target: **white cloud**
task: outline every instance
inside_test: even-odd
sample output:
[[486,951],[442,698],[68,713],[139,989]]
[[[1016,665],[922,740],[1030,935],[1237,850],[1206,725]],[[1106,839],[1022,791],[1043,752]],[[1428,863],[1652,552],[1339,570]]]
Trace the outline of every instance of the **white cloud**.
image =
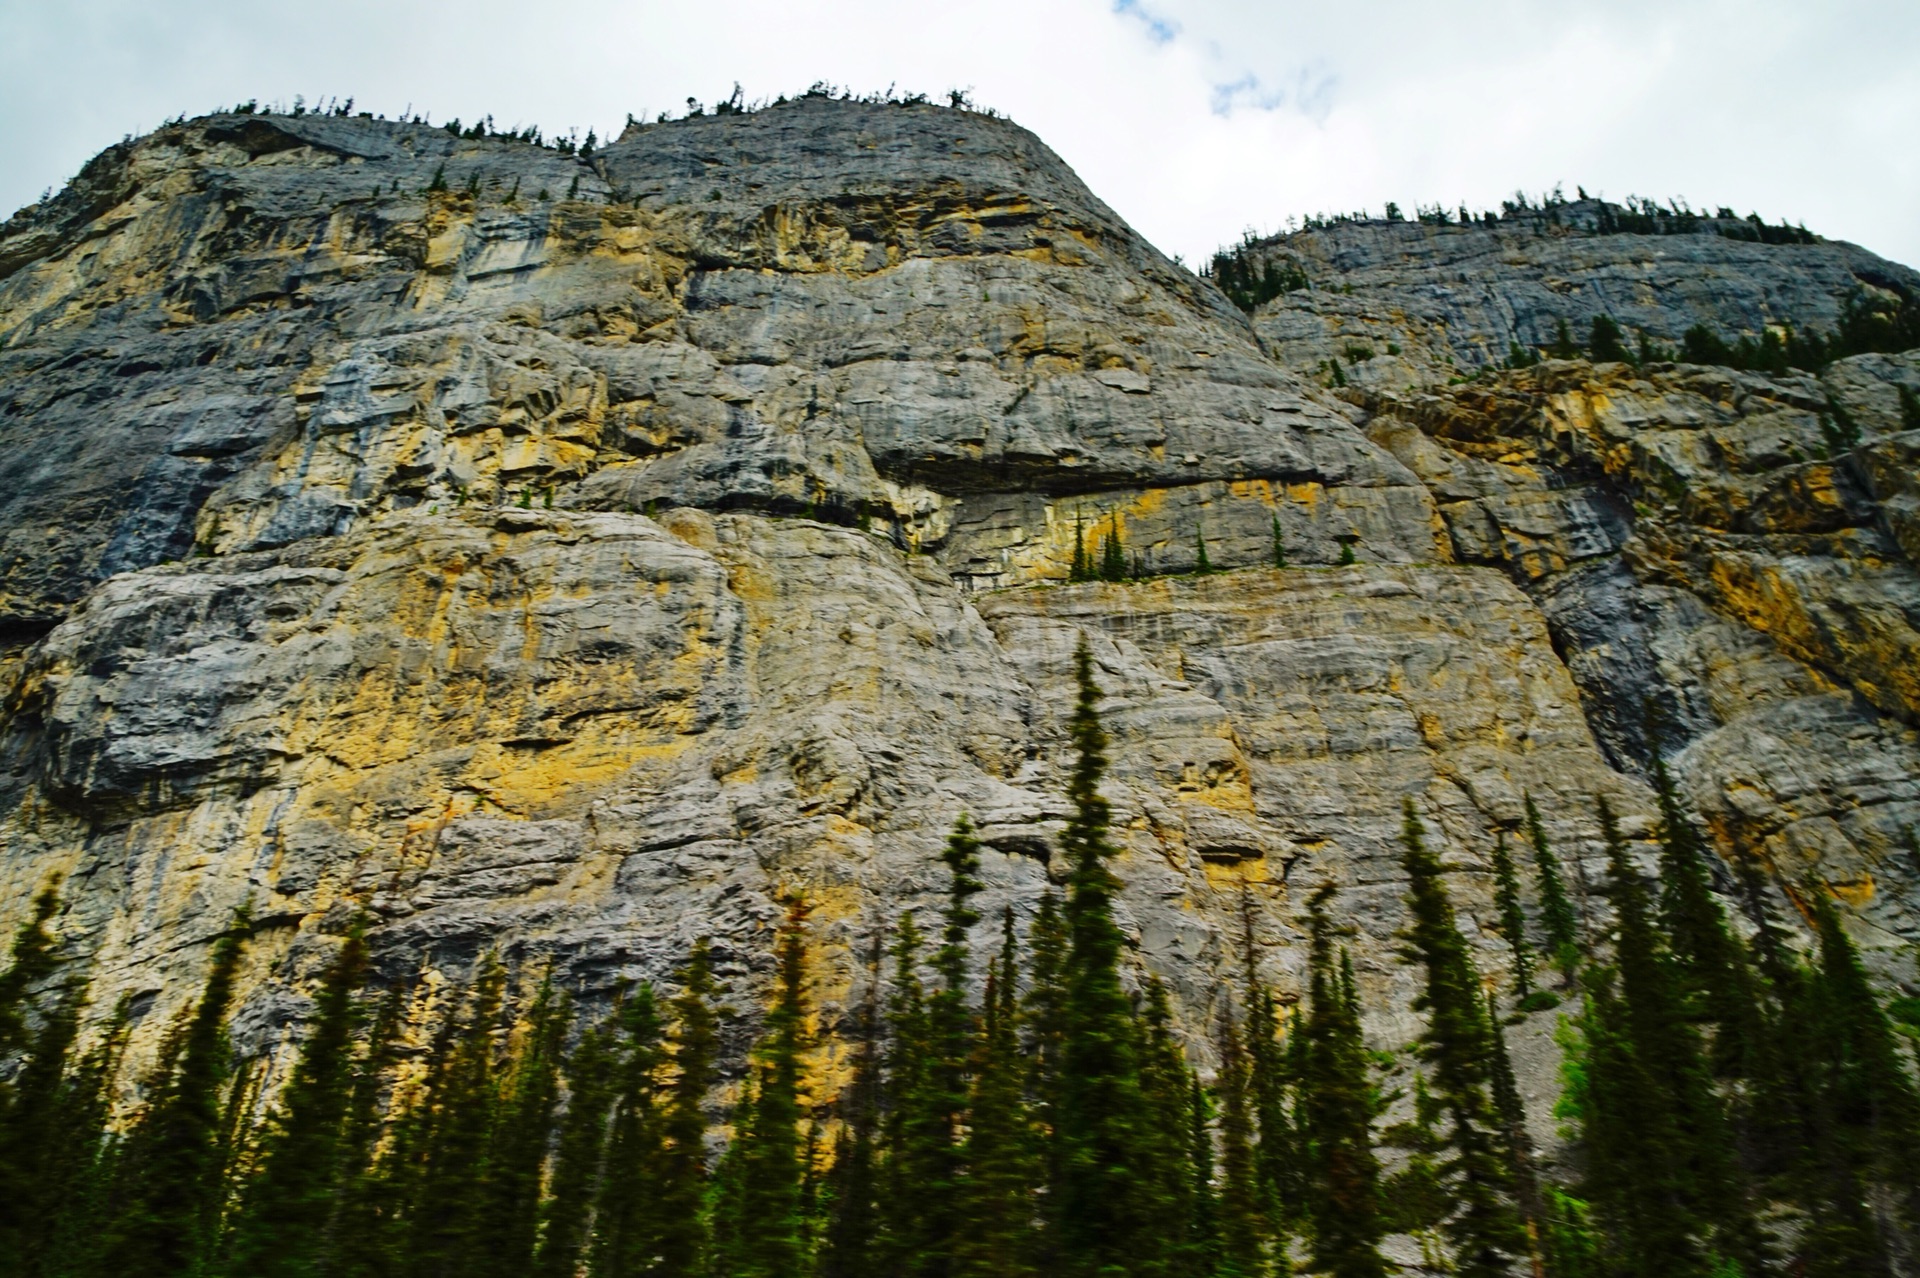
[[681,109],[689,94],[709,103],[740,82],[750,98],[795,91],[820,78],[862,90],[965,88],[1040,134],[1111,204],[1163,248],[1194,261],[1247,228],[1276,229],[1300,212],[1438,203],[1490,206],[1519,186],[1537,192],[1558,183],[1758,210],[1919,263],[1920,9],[1909,0],[1560,0],[1382,0],[1339,6],[1290,0],[978,0],[967,6],[907,6],[875,0],[712,0],[699,6],[653,0],[338,0],[328,5],[259,0],[241,8],[211,0],[0,0],[0,207],[28,203],[121,134],[233,101],[336,94],[392,116],[409,105],[446,117],[617,130],[626,115]]

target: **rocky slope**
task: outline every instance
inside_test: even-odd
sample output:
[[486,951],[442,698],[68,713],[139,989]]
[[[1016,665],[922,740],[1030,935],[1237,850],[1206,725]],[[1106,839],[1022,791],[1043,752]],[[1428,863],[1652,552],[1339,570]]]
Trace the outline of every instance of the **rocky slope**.
[[[782,892],[814,901],[828,1006],[859,980],[859,938],[940,890],[934,854],[956,813],[970,811],[990,846],[988,915],[1032,908],[1056,864],[1070,653],[1089,636],[1108,698],[1125,909],[1141,966],[1169,978],[1188,1026],[1208,1024],[1250,917],[1265,976],[1297,989],[1305,892],[1339,882],[1383,1046],[1412,1032],[1411,979],[1390,954],[1402,910],[1395,847],[1402,797],[1415,798],[1444,850],[1494,973],[1486,851],[1535,795],[1565,855],[1595,856],[1594,795],[1649,830],[1642,705],[1662,707],[1666,752],[1721,849],[1839,891],[1888,974],[1913,934],[1920,810],[1920,490],[1897,386],[1920,387],[1920,357],[1856,356],[1815,379],[1561,361],[1460,386],[1416,372],[1324,391],[1292,295],[1249,319],[1139,238],[1030,133],[971,111],[813,100],[632,130],[591,159],[400,122],[322,117],[208,116],[107,151],[62,194],[0,230],[0,634],[5,640],[0,895],[13,915],[51,874],[69,884],[62,934],[157,1025],[191,992],[210,937],[243,902],[260,923],[238,1035],[267,1050],[299,1023],[302,984],[355,904],[371,905],[384,970],[460,976],[483,950],[545,962],[589,998],[668,968],[698,934],[715,935],[726,977],[749,1002]],[[1835,289],[1870,254],[1828,245],[1733,245],[1756,296]],[[1533,288],[1496,231],[1448,229],[1492,295]],[[1139,581],[1066,584],[1073,548],[1119,531]],[[1544,1108],[1553,1089],[1546,1015],[1519,1034],[1530,1099]],[[1406,311],[1394,291],[1438,268],[1410,259],[1338,303]],[[1676,319],[1706,311],[1685,288],[1665,302]],[[1190,576],[1202,541],[1218,574]],[[1836,442],[1834,403],[1860,433]]]

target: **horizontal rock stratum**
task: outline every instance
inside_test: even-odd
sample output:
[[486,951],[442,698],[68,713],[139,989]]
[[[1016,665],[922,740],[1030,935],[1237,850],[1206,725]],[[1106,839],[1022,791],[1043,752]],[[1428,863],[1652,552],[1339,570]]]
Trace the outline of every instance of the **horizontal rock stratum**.
[[[258,931],[235,1031],[250,1050],[283,1041],[328,939],[364,904],[381,969],[462,976],[483,952],[544,964],[589,1000],[669,969],[696,936],[713,935],[724,978],[751,1000],[784,894],[812,900],[828,1008],[857,980],[863,937],[940,890],[936,850],[962,810],[988,844],[984,930],[1055,878],[1072,650],[1090,640],[1113,739],[1112,798],[1135,964],[1168,980],[1185,1026],[1207,1026],[1249,929],[1264,975],[1297,993],[1306,894],[1335,882],[1382,1043],[1411,1035],[1413,977],[1391,953],[1404,908],[1396,845],[1403,797],[1419,804],[1494,973],[1487,852],[1535,798],[1562,853],[1598,865],[1597,795],[1647,835],[1649,750],[1661,749],[1720,853],[1838,896],[1877,962],[1920,932],[1920,504],[1917,353],[1853,355],[1816,374],[1562,360],[1468,378],[1478,353],[1532,340],[1557,296],[1579,332],[1598,307],[1668,343],[1695,321],[1754,337],[1769,325],[1831,326],[1856,290],[1899,293],[1920,279],[1853,246],[1582,232],[1537,217],[1491,227],[1354,224],[1269,246],[1313,281],[1247,314],[1141,239],[1026,130],[968,110],[815,99],[634,129],[590,158],[408,122],[226,114],[175,124],[102,153],[63,193],[0,229],[1,896],[11,918],[53,874],[68,885],[62,934],[94,960],[99,995],[134,994],[146,1042],[195,988],[209,940],[244,903]],[[1515,1033],[1530,1102],[1551,1100],[1551,1016]],[[1068,582],[1073,559],[1118,538],[1129,581]]]

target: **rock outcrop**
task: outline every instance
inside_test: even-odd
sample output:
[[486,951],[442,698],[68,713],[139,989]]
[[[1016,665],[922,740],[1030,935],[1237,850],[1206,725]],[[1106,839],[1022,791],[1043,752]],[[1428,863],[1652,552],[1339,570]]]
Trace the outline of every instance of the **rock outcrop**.
[[[1395,845],[1403,796],[1425,811],[1493,973],[1506,962],[1488,921],[1488,848],[1534,796],[1575,867],[1598,851],[1591,800],[1602,793],[1648,834],[1646,705],[1656,707],[1664,751],[1721,851],[1842,895],[1883,968],[1915,933],[1920,782],[1920,491],[1900,387],[1920,388],[1916,356],[1855,356],[1816,378],[1562,361],[1457,385],[1435,375],[1472,319],[1424,317],[1398,297],[1450,270],[1508,314],[1526,289],[1503,230],[1403,227],[1449,263],[1328,250],[1315,279],[1349,271],[1357,287],[1287,296],[1251,318],[1147,245],[1025,130],[967,110],[809,100],[635,129],[592,157],[370,118],[209,116],[109,150],[48,205],[23,210],[0,233],[0,677],[0,896],[15,914],[50,875],[68,884],[63,936],[93,956],[101,994],[134,993],[150,1028],[191,992],[208,937],[245,903],[259,932],[237,1032],[264,1049],[299,1021],[303,983],[346,916],[365,905],[385,971],[463,973],[483,951],[546,962],[588,999],[668,969],[697,935],[714,935],[727,980],[753,986],[782,893],[812,900],[829,1007],[858,980],[861,937],[942,888],[934,852],[962,809],[988,844],[986,930],[1054,879],[1071,652],[1087,636],[1107,695],[1124,912],[1140,964],[1169,980],[1188,1026],[1207,1025],[1252,932],[1267,977],[1297,987],[1304,890],[1339,882],[1382,1043],[1411,1034],[1411,978],[1390,953],[1403,908]],[[1723,244],[1769,299],[1776,276],[1837,308],[1871,257],[1848,246]],[[1356,306],[1391,315],[1410,370],[1329,393],[1312,373]],[[1745,292],[1690,289],[1707,264],[1679,255],[1648,276],[1667,328],[1694,314],[1732,327]],[[1582,258],[1593,282],[1640,271],[1631,235],[1542,244]],[[1534,1016],[1518,1043],[1531,1101],[1550,1100],[1550,1016]],[[1115,537],[1134,580],[1068,583],[1073,556]]]

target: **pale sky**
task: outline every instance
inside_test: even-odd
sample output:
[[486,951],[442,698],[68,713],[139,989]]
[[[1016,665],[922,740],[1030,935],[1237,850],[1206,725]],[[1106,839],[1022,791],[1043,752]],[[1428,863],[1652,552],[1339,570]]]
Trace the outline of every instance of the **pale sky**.
[[934,6],[906,0],[308,0],[0,0],[0,214],[32,201],[120,136],[239,101],[353,96],[357,109],[461,118],[616,131],[625,118],[723,98],[738,80],[749,99],[799,92],[818,79],[864,91],[898,87],[937,96],[957,86],[1037,132],[1112,206],[1164,250],[1196,262],[1246,229],[1280,230],[1289,214],[1429,203],[1491,207],[1517,187],[1684,199],[1790,221],[1920,265],[1920,0],[987,0]]

